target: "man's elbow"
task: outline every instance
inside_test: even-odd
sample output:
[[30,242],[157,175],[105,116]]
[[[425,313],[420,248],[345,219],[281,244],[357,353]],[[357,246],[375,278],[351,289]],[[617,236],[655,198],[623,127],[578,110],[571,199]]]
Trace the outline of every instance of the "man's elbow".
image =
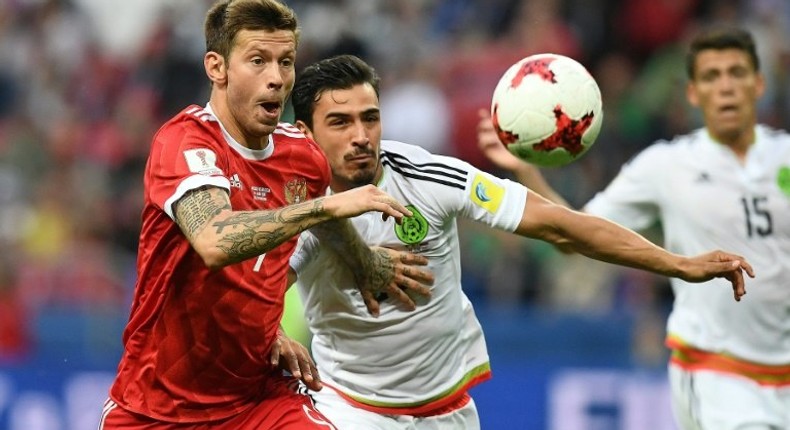
[[554,243],[554,247],[560,252],[567,255],[574,254],[578,253],[577,248],[572,242],[568,241],[559,241],[561,242]]
[[202,240],[198,239],[192,243],[193,248],[195,251],[201,258],[205,266],[212,271],[218,270],[232,263],[228,253],[219,248],[213,241]]

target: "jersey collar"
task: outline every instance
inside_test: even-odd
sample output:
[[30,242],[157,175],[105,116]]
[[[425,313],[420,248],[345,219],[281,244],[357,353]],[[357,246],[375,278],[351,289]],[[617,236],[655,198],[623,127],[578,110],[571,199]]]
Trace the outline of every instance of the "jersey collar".
[[271,156],[274,151],[274,143],[271,133],[268,137],[268,143],[265,148],[259,150],[255,150],[248,148],[237,141],[228,133],[224,126],[214,113],[209,102],[204,109],[208,112],[215,118],[220,127],[224,138],[228,145],[244,158],[250,160],[263,160]]

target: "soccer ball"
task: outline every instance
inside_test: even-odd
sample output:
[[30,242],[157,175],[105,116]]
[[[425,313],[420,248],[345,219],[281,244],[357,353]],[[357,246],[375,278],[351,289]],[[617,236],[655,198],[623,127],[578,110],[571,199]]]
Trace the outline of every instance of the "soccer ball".
[[566,56],[545,53],[529,56],[512,65],[499,80],[492,97],[491,113],[494,127],[501,141],[513,154],[526,162],[540,166],[553,167],[565,165],[581,157],[594,143],[600,130],[603,118],[601,94],[595,79],[580,63]]

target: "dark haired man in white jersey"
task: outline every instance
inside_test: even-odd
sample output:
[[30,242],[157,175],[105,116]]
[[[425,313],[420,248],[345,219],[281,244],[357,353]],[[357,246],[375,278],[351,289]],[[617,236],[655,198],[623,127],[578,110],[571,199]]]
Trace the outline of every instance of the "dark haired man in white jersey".
[[313,338],[312,353],[327,388],[312,395],[318,408],[343,430],[438,429],[478,429],[480,425],[476,408],[468,393],[469,388],[491,377],[483,331],[461,286],[460,249],[456,219],[472,219],[501,230],[564,245],[593,258],[699,282],[720,276],[730,279],[737,298],[744,292],[742,269],[752,274],[750,266],[741,258],[718,250],[689,259],[666,251],[633,232],[608,221],[580,213],[552,203],[515,182],[497,178],[455,158],[431,154],[419,146],[382,139],[376,71],[358,58],[346,55],[325,59],[307,67],[297,80],[292,96],[296,125],[325,151],[332,171],[329,196],[372,184],[403,202],[414,213],[401,224],[377,222],[366,214],[351,220],[367,244],[412,251],[427,258],[435,278],[430,301],[420,303],[416,311],[408,314],[383,297],[380,317],[371,318],[355,289],[352,274],[336,263],[336,254],[305,233],[291,260]]

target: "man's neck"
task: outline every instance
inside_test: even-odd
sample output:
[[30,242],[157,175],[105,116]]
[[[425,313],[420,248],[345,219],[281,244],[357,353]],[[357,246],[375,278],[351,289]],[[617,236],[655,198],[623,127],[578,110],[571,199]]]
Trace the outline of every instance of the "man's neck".
[[209,102],[212,111],[226,133],[230,136],[240,145],[252,150],[263,150],[267,145],[269,140],[268,135],[261,137],[254,137],[246,135],[239,124],[235,119],[229,109],[226,103],[217,102],[213,96]]
[[365,185],[372,184],[378,187],[380,183],[383,178],[383,174],[384,170],[381,162],[379,162],[374,179],[372,181],[365,183],[360,183],[348,181],[341,179],[339,179],[333,175],[333,177],[330,183],[330,189],[332,193],[338,193],[350,190],[354,188],[360,187]]
[[740,133],[729,135],[724,135],[716,136],[711,133],[710,136],[717,142],[728,147],[741,160],[745,160],[749,150],[756,140],[756,127],[752,125],[752,127]]

